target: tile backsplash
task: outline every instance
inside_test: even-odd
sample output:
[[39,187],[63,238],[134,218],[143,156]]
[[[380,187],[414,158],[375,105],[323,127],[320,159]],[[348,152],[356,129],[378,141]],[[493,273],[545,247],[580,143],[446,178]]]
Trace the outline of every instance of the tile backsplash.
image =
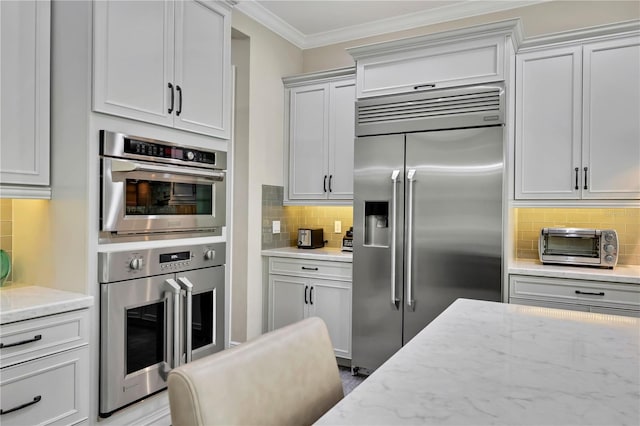
[[[292,246],[297,245],[297,229],[302,228],[322,228],[327,247],[340,248],[342,243],[342,239],[348,229],[353,226],[353,208],[349,206],[283,206],[283,187],[263,185],[262,190],[262,249],[268,249]],[[280,221],[280,234],[272,234],[272,223],[275,219]],[[341,233],[335,233],[334,229],[335,221],[341,221]]]
[[[13,240],[13,199],[0,199],[0,249],[1,249],[8,253],[13,262],[12,250]],[[13,272],[8,275],[7,283],[11,282],[13,273]]]
[[640,209],[636,208],[516,208],[515,212],[516,224],[516,257],[522,259],[538,259],[538,251],[537,246],[540,229],[544,227],[564,227],[613,229],[617,231],[620,243],[618,264],[627,264],[640,265]]

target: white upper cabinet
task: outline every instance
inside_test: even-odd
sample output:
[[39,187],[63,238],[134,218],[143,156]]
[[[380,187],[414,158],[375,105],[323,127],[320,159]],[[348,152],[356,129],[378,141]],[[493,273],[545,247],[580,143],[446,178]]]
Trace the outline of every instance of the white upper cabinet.
[[515,199],[560,199],[564,200],[579,199],[640,199],[640,86],[640,37],[634,36],[611,38],[601,42],[577,43],[565,47],[539,48],[516,56],[516,134]]
[[514,31],[519,31],[518,20],[510,20],[501,22],[388,42],[346,49],[356,59],[357,79],[357,98],[394,94],[505,80],[507,65],[505,58],[509,41],[514,35]]
[[94,8],[94,72],[93,107],[95,111],[171,127],[226,139],[230,138],[230,10],[224,2],[208,1],[168,1],[133,2],[111,1],[96,2]]
[[314,79],[309,76],[285,77],[285,89],[288,99],[288,132],[286,153],[288,157],[286,201],[291,202],[309,202],[323,204],[345,204],[353,200],[353,150],[355,134],[355,84],[352,69],[323,73],[321,77]]
[[49,121],[50,101],[50,37],[51,5],[49,1],[4,1],[0,2],[0,183],[0,196],[8,198],[50,198],[49,178],[50,164],[50,125]]
[[583,134],[582,157],[584,175],[583,198],[598,199],[612,198],[623,199],[640,199],[640,36],[583,45],[583,69]]
[[516,96],[516,198],[580,199],[581,133],[580,121],[582,94],[581,49],[579,46],[517,55]]

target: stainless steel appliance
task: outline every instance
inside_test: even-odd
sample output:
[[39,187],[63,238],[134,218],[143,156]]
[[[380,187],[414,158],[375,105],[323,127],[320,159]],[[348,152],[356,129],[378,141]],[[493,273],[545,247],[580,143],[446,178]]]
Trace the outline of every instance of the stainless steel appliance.
[[100,309],[100,391],[99,412],[101,417],[107,417],[120,408],[166,388],[166,374],[174,367],[222,350],[224,345],[225,242],[185,246],[99,253]]
[[100,130],[101,181],[100,237],[103,242],[134,235],[136,240],[165,236],[174,237],[194,233],[212,235],[221,235],[221,229],[225,224],[226,194],[226,152],[198,149],[167,142]]
[[617,264],[619,246],[617,232],[612,229],[603,230],[597,229],[569,228],[541,228],[538,247],[540,261],[544,263],[597,266],[612,268]]
[[500,302],[502,287],[502,236],[504,153],[503,144],[504,102],[504,84],[496,84],[439,90],[366,99],[356,102],[356,127],[354,185],[353,279],[353,346],[352,369],[366,374],[380,365],[459,297]]
[[346,232],[345,237],[343,237],[341,251],[348,251],[352,252],[353,250],[353,227],[350,227]]
[[311,249],[324,247],[323,229],[299,229],[298,234],[297,247],[300,248]]

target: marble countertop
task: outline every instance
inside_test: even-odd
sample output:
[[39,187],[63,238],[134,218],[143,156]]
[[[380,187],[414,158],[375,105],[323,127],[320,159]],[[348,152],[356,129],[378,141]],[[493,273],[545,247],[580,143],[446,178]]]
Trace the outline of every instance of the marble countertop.
[[317,422],[323,425],[392,425],[411,424],[418,425],[639,425],[640,420],[640,319],[636,318],[459,299]]
[[513,274],[543,276],[562,278],[585,279],[611,282],[635,284],[640,284],[640,265],[618,265],[613,269],[590,267],[543,264],[536,260],[520,260],[511,263],[508,268],[508,273]]
[[5,324],[23,320],[75,310],[89,307],[93,305],[93,297],[82,294],[37,286],[12,286],[0,288],[0,324]]
[[327,247],[315,249],[299,249],[296,247],[285,247],[274,249],[262,250],[262,256],[268,256],[283,257],[304,259],[332,261],[343,262],[347,262],[351,263],[353,257],[352,252],[344,252],[337,248],[327,248]]

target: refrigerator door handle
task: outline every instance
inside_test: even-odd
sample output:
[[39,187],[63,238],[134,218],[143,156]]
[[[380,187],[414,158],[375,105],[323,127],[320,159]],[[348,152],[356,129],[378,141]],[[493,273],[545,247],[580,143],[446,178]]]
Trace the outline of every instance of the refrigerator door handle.
[[397,186],[400,170],[393,170],[391,177],[392,183],[392,212],[391,245],[391,304],[398,310],[399,308],[399,300],[396,295],[396,237],[397,191]]
[[180,285],[185,291],[185,299],[186,303],[185,310],[185,320],[184,325],[186,334],[185,351],[185,362],[187,363],[192,361],[192,299],[193,289],[194,285],[185,277],[179,277],[177,280]]
[[413,311],[415,307],[415,301],[413,300],[412,289],[412,256],[413,234],[413,187],[415,180],[416,169],[410,169],[407,173],[407,179],[409,184],[408,189],[408,197],[407,216],[408,220],[407,227],[407,268],[406,277],[407,293],[406,295],[407,299],[406,303],[410,311]]

